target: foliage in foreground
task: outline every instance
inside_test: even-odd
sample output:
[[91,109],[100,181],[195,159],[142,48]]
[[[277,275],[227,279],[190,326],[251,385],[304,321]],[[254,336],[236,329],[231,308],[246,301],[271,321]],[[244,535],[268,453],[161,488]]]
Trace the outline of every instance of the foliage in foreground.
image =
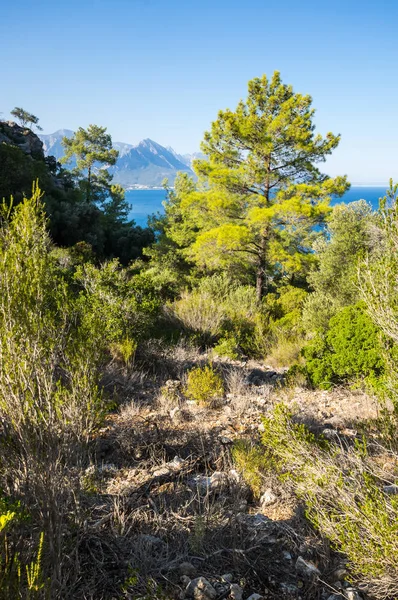
[[[88,459],[87,446],[102,420],[109,401],[99,383],[106,365],[116,350],[126,364],[135,352],[137,339],[145,335],[157,306],[141,286],[113,261],[98,268],[90,263],[77,266],[69,256],[55,251],[49,237],[40,190],[36,187],[31,199],[27,199],[12,211],[4,204],[1,217],[0,242],[0,496],[19,503],[22,511],[29,516],[25,534],[26,543],[39,532],[45,536],[40,552],[43,571],[50,584],[49,593],[51,598],[66,598],[68,585],[80,575],[71,568],[77,541],[74,533],[81,524],[81,511],[79,501],[79,471]],[[32,556],[32,552],[22,543],[21,558]],[[10,531],[10,546],[21,546]],[[20,597],[30,597],[27,581]],[[3,577],[7,575],[2,563]]]
[[192,370],[188,373],[186,385],[184,391],[185,395],[189,398],[204,406],[211,406],[214,401],[223,397],[224,393],[224,386],[222,376],[214,370],[213,365],[207,365],[203,367],[198,367]]
[[347,449],[341,444],[329,444],[323,439],[318,440],[302,425],[296,424],[285,407],[278,405],[271,417],[263,419],[264,429],[262,443],[270,464],[279,471],[281,477],[290,482],[298,496],[305,502],[307,516],[316,528],[332,542],[333,546],[347,556],[351,572],[356,576],[367,582],[369,591],[376,598],[395,597],[398,592],[398,498],[384,493],[376,464],[368,453],[365,441],[359,442]]

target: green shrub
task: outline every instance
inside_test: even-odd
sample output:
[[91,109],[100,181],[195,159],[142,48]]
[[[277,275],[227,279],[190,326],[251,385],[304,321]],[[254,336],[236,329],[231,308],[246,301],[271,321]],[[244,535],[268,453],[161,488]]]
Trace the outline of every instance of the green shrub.
[[225,356],[234,360],[238,359],[240,356],[239,345],[236,339],[233,335],[227,335],[221,338],[218,343],[214,346],[214,350],[217,354],[221,356]]
[[218,343],[217,352],[235,356],[243,354],[261,357],[265,356],[267,335],[267,320],[261,305],[257,302],[255,289],[249,286],[243,286],[231,281],[227,275],[215,275],[201,280],[192,291],[185,291],[179,299],[168,305],[167,312],[169,319],[186,334],[190,335],[196,341],[204,345]]
[[258,499],[261,494],[264,477],[264,472],[269,466],[269,460],[267,455],[262,447],[256,446],[244,440],[239,440],[234,443],[232,451],[232,455],[235,466],[242,474],[244,480],[252,491],[254,497]]
[[199,367],[192,370],[188,373],[187,382],[184,391],[185,395],[189,398],[204,406],[211,406],[215,400],[216,400],[224,396],[224,387],[223,380],[220,374],[217,373],[211,365],[207,365],[204,367]]
[[307,371],[312,384],[326,389],[337,383],[359,378],[366,378],[370,379],[382,375],[385,367],[385,362],[383,356],[384,351],[380,339],[380,332],[368,316],[362,303],[343,308],[339,313],[330,319],[328,330],[325,335],[317,335],[303,350]]
[[345,554],[352,574],[368,585],[368,593],[375,598],[395,598],[398,593],[398,502],[396,496],[390,496],[382,491],[383,475],[380,480],[373,474],[378,471],[368,453],[365,441],[359,442],[347,450],[342,444],[332,444],[321,438],[316,438],[302,425],[295,423],[286,407],[278,405],[271,416],[263,419],[264,431],[262,438],[265,452],[272,456],[273,463],[283,480],[288,481],[297,495],[305,503],[307,517],[323,536],[328,538],[336,550]]
[[[79,499],[79,469],[87,459],[88,445],[102,421],[107,405],[100,383],[103,367],[108,360],[111,343],[121,343],[125,360],[131,358],[132,345],[125,342],[137,318],[134,308],[137,300],[130,301],[128,282],[113,263],[97,269],[92,265],[77,268],[74,278],[60,266],[49,236],[40,191],[36,188],[32,197],[19,204],[12,213],[3,205],[0,228],[0,420],[4,433],[0,439],[0,490],[8,497],[19,500],[30,516],[32,531],[42,531],[48,543],[43,562],[44,575],[51,581],[50,598],[63,597],[65,582],[73,577],[65,555],[73,554],[77,537],[67,534],[75,529],[79,513],[76,503]],[[33,566],[26,585],[37,586],[38,569]]]

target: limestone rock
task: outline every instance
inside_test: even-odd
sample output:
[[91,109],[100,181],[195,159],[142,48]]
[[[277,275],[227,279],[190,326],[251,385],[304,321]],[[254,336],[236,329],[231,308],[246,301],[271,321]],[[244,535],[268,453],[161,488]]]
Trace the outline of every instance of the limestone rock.
[[295,566],[297,571],[308,577],[312,578],[315,577],[319,577],[321,574],[318,568],[312,563],[308,561],[304,560],[304,558],[300,556],[299,556],[296,562]]
[[268,488],[263,494],[260,499],[260,503],[261,507],[266,507],[275,504],[277,500],[277,497],[272,490],[272,489]]
[[33,158],[45,161],[44,160],[43,143],[35,133],[26,127],[22,127],[11,121],[0,123],[0,143],[4,143],[19,147],[25,154],[29,155]]
[[190,582],[186,589],[185,594],[186,598],[192,598],[195,600],[215,600],[217,597],[217,592],[207,579],[203,577],[198,577]]
[[242,600],[243,598],[243,591],[241,587],[237,584],[232,584],[230,588],[230,596],[231,600]]

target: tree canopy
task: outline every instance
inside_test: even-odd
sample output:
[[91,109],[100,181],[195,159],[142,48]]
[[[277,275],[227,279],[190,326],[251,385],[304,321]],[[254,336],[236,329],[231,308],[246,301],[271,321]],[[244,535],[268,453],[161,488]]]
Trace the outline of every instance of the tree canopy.
[[39,118],[31,113],[30,113],[19,107],[15,107],[10,114],[14,116],[20,123],[22,127],[32,126],[36,126],[36,128],[40,131],[43,129],[38,124]]
[[341,196],[350,187],[345,177],[330,178],[317,168],[338,145],[341,136],[327,133],[325,137],[315,133],[314,114],[311,97],[294,92],[292,86],[282,83],[279,72],[275,72],[271,80],[264,76],[248,82],[248,99],[240,101],[235,111],[229,109],[221,111],[204,138],[201,148],[207,158],[193,162],[199,180],[197,185],[189,184],[183,175],[176,185],[176,191],[166,205],[166,216],[163,232],[183,249],[184,254],[201,268],[210,271],[225,269],[248,274],[255,278],[258,299],[270,288],[277,277],[299,277],[307,272],[313,262],[312,243],[320,233],[318,227],[330,212],[329,203],[332,195]]
[[106,166],[114,165],[119,155],[118,151],[112,147],[112,140],[110,135],[106,133],[106,127],[94,125],[90,125],[87,129],[80,127],[74,135],[70,138],[64,137],[62,143],[65,149],[65,154],[61,161],[64,164],[69,162],[74,155],[77,167],[74,171],[75,176],[80,182],[85,192],[87,203],[92,200],[103,201],[112,191],[120,200],[121,186],[113,189],[111,183],[112,177]]

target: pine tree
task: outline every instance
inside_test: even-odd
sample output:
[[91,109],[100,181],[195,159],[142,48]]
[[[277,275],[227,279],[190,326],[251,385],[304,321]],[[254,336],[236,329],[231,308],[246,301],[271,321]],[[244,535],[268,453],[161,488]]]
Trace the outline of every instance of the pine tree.
[[62,143],[65,149],[65,154],[61,161],[63,163],[68,163],[75,155],[77,167],[75,171],[75,176],[80,179],[85,189],[87,203],[93,201],[103,200],[108,195],[111,188],[111,184],[112,176],[106,168],[99,165],[114,165],[118,156],[118,151],[112,148],[112,140],[110,135],[106,133],[106,128],[95,125],[89,125],[86,131],[81,126],[71,138],[64,137]]
[[[237,109],[220,111],[210,131],[206,133],[201,148],[207,159],[194,161],[194,168],[200,180],[196,190],[189,190],[172,199],[173,217],[167,227],[167,205],[166,210],[165,232],[182,247],[186,247],[185,254],[203,268],[209,270],[226,269],[253,273],[256,282],[257,296],[259,300],[278,277],[293,277],[307,272],[314,259],[311,249],[313,240],[319,233],[316,229],[330,212],[329,203],[331,195],[341,195],[350,187],[345,177],[328,178],[317,167],[337,146],[341,137],[329,133],[324,137],[315,134],[314,113],[311,96],[294,93],[292,86],[283,84],[277,71],[270,81],[265,75],[249,82],[247,100],[239,102]],[[175,221],[176,210],[180,215]]]
[[17,118],[20,123],[22,127],[26,127],[29,125],[36,126],[37,130],[41,131],[42,129],[38,124],[39,118],[32,114],[19,107],[15,107],[10,114],[16,118]]

